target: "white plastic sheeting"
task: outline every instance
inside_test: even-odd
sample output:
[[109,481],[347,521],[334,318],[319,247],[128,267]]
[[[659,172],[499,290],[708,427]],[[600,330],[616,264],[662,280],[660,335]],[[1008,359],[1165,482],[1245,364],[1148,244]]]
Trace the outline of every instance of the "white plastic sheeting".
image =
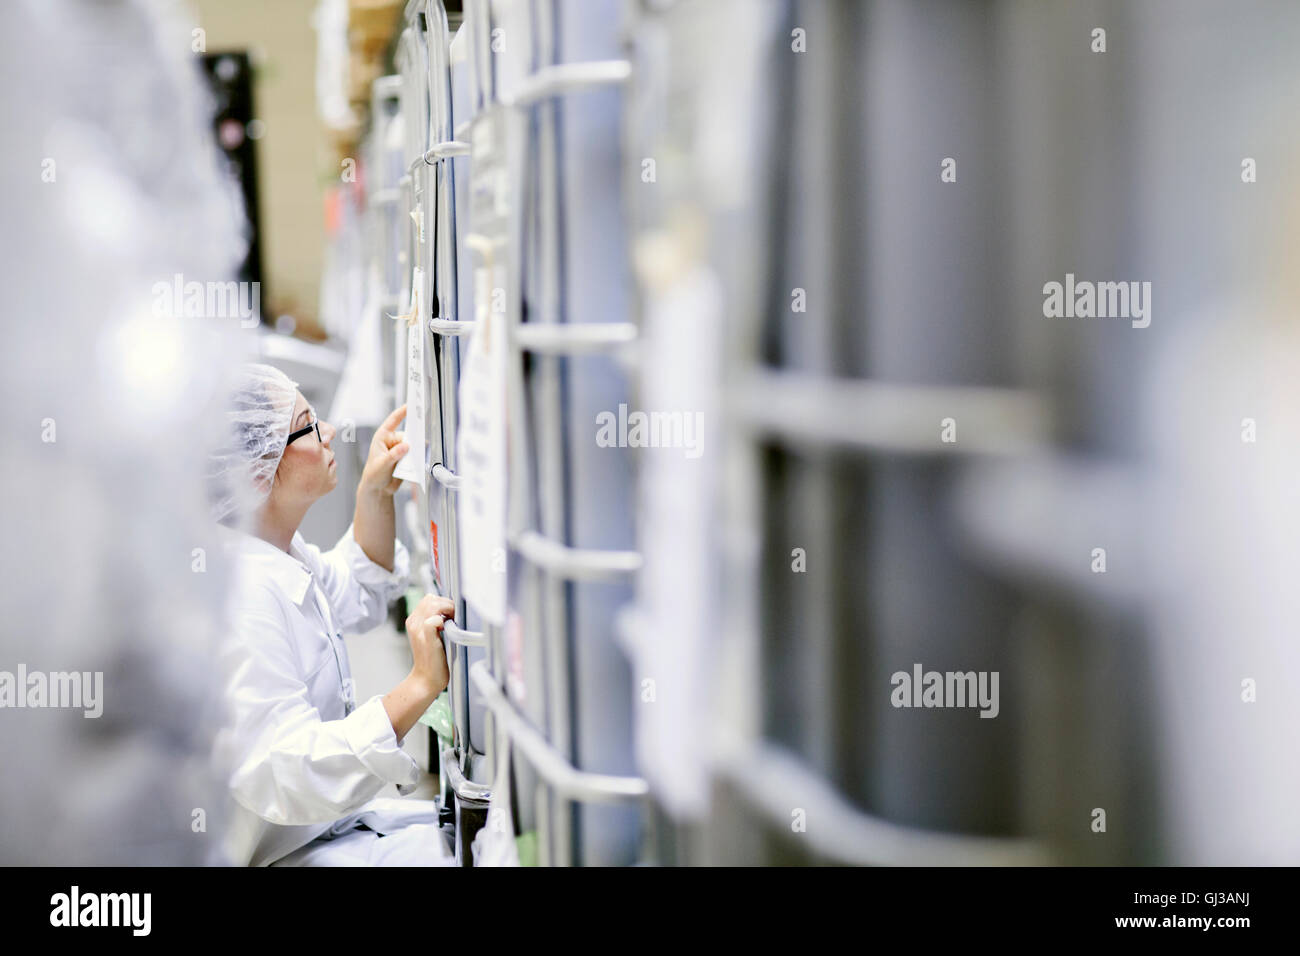
[[238,193],[223,178],[209,126],[211,110],[191,48],[193,23],[169,6],[145,0],[106,4],[60,0],[26,0],[7,5],[0,40],[0,100],[7,125],[0,167],[6,185],[0,248],[4,282],[4,347],[0,352],[0,430],[5,466],[0,472],[0,497],[5,503],[5,536],[0,545],[0,671],[102,673],[102,715],[89,719],[79,707],[1,710],[0,863],[185,864],[214,860],[224,794],[209,753],[217,706],[211,653],[221,624],[225,573],[205,494],[204,467],[219,419],[218,395],[240,319],[178,317],[155,293],[155,283],[232,280],[243,250]]

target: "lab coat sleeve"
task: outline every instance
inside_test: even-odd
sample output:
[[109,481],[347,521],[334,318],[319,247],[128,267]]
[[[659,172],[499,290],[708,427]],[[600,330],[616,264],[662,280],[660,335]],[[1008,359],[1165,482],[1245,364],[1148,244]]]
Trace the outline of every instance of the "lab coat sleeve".
[[389,604],[405,590],[409,577],[409,553],[400,541],[395,541],[394,567],[391,572],[370,560],[353,536],[354,529],[350,526],[333,549],[319,554],[320,584],[330,605],[337,627],[346,632],[359,633],[375,628],[384,621]]
[[296,653],[287,634],[287,624],[274,610],[259,610],[240,613],[237,638],[228,649],[229,696],[238,746],[231,786],[234,797],[243,806],[269,822],[282,825],[300,825],[330,822],[357,810],[388,784],[397,784],[401,793],[409,793],[419,780],[419,765],[401,749],[380,697],[376,695],[343,719],[323,722],[317,709],[309,703],[306,685],[298,675]]

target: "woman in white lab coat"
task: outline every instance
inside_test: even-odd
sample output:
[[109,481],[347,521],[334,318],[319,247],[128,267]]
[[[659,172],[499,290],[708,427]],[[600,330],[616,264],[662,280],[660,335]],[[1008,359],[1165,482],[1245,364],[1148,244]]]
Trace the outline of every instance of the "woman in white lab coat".
[[385,619],[389,602],[405,590],[409,555],[395,538],[394,467],[408,448],[397,429],[406,411],[399,407],[377,430],[358,486],[353,524],[334,548],[325,552],[303,540],[298,528],[310,505],[337,485],[332,426],[320,420],[291,380],[269,365],[244,366],[230,409],[232,441],[215,460],[218,494],[214,505],[218,519],[229,526],[243,509],[245,528],[228,535],[235,562],[232,632],[222,654],[230,715],[219,754],[230,770],[231,811],[227,847],[236,865],[438,865],[451,862],[432,801],[377,797],[393,784],[401,794],[412,791],[421,769],[399,744],[448,682],[441,628],[454,611],[448,600],[427,595],[406,623],[414,661],[409,675],[386,694],[357,705],[342,632],[370,630]]

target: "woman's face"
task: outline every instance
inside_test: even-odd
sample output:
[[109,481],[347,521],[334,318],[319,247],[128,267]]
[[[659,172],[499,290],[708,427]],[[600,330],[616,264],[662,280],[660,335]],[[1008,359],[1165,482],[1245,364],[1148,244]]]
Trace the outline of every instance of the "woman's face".
[[[334,427],[322,420],[319,424],[320,439],[314,429],[289,443],[286,448],[278,468],[272,494],[279,494],[284,501],[300,505],[309,504],[330,491],[337,485],[337,469],[334,453],[330,446],[335,433]],[[315,419],[315,414],[300,391],[296,397],[296,402],[289,433],[305,428]]]

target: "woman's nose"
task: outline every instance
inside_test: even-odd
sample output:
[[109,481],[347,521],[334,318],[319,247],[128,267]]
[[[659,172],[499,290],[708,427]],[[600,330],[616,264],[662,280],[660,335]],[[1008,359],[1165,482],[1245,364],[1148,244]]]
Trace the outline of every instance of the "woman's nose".
[[322,444],[327,447],[336,433],[335,429],[329,422],[321,421],[320,426],[322,440]]

